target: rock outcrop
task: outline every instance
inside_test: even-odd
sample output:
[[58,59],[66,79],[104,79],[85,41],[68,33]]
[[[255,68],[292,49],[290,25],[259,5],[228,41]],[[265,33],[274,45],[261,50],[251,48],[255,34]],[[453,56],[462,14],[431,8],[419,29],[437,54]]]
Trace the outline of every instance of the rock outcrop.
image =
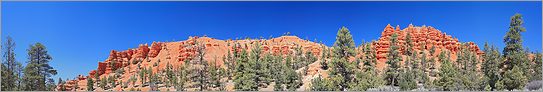
[[[69,80],[66,84],[57,86],[58,90],[62,86],[71,88],[66,90],[76,90],[72,88],[77,83],[79,88],[85,88],[85,89],[77,89],[77,91],[81,91],[86,90],[86,80],[88,78],[93,78],[98,77],[99,79],[114,75],[117,69],[126,71],[120,76],[118,80],[127,81],[131,76],[135,76],[140,69],[145,68],[152,68],[152,73],[158,73],[165,69],[168,64],[172,65],[174,67],[179,67],[184,64],[184,61],[190,61],[196,56],[197,52],[196,46],[205,46],[206,60],[211,63],[214,59],[218,65],[225,68],[222,58],[228,54],[228,52],[241,52],[243,49],[249,51],[252,46],[257,43],[261,44],[263,52],[268,52],[276,55],[283,54],[285,55],[294,52],[294,48],[298,46],[302,47],[303,51],[312,51],[316,55],[320,55],[323,45],[305,40],[299,38],[295,36],[281,36],[283,37],[274,38],[266,40],[264,39],[226,40],[220,40],[207,37],[190,37],[186,41],[172,42],[153,42],[150,46],[146,44],[140,44],[138,48],[121,51],[111,50],[108,58],[102,62],[98,62],[98,67],[94,70],[90,71],[87,76],[80,76],[73,80]],[[129,88],[113,88],[116,89],[120,89],[125,90]],[[136,85],[143,85],[138,82]],[[85,81],[85,85],[79,85],[83,83]]]
[[[439,30],[429,26],[416,27],[410,24],[407,28],[402,29],[398,26],[395,28],[388,24],[384,29],[380,38],[375,42],[371,44],[375,48],[378,61],[378,67],[382,69],[385,65],[386,60],[389,50],[391,36],[395,33],[397,34],[398,43],[397,44],[400,48],[399,52],[401,53],[405,51],[407,46],[406,46],[407,35],[411,36],[410,40],[412,41],[414,51],[417,52],[425,51],[428,52],[433,46],[437,53],[447,50],[453,55],[459,51],[462,44],[458,40],[457,38],[454,38],[450,35],[443,33]],[[472,42],[468,42],[469,47],[471,51],[475,52],[479,55],[482,55],[483,53],[476,44]],[[453,56],[453,60],[457,57]],[[435,56],[434,54],[429,56]]]
[[[227,68],[224,64],[223,57],[230,53],[237,52],[244,50],[250,51],[255,44],[261,44],[262,51],[266,53],[270,53],[274,55],[290,55],[295,52],[294,48],[301,47],[303,52],[309,51],[318,56],[318,61],[321,61],[320,57],[324,48],[329,48],[327,46],[299,38],[295,36],[282,36],[277,38],[263,39],[225,40],[220,40],[207,37],[189,37],[186,41],[170,42],[153,42],[150,46],[146,44],[141,44],[136,48],[121,51],[113,50],[111,51],[108,58],[102,62],[98,62],[98,66],[95,70],[91,70],[87,76],[80,75],[73,80],[69,80],[66,84],[57,86],[57,90],[61,87],[67,87],[69,91],[82,91],[86,90],[86,83],[88,78],[101,79],[111,76],[117,76],[117,80],[123,82],[129,81],[131,77],[138,76],[138,72],[144,68],[148,69],[152,69],[154,74],[159,73],[165,70],[167,65],[171,65],[174,67],[181,67],[185,61],[190,61],[198,54],[197,47],[201,46],[205,47],[205,54],[204,58],[210,63],[215,63],[220,67]],[[406,28],[402,29],[398,26],[393,28],[389,23],[384,29],[379,39],[370,44],[375,50],[378,63],[377,68],[382,69],[386,67],[386,60],[390,44],[390,38],[394,33],[398,34],[400,53],[405,51],[406,36],[411,34],[411,42],[413,40],[414,50],[418,52],[427,52],[434,46],[437,54],[442,51],[447,51],[451,52],[451,58],[457,58],[453,55],[459,51],[462,44],[459,40],[430,26],[417,27],[410,25]],[[304,80],[309,80],[317,75],[327,76],[327,72],[321,69],[320,63],[316,62],[309,65],[307,71],[308,74]],[[150,87],[135,86],[142,85],[138,77],[134,85],[127,83],[122,83],[131,86],[125,87],[117,86],[110,89],[116,91],[125,91],[129,89],[140,89],[143,91],[148,91]],[[467,44],[471,51],[475,52],[479,55],[484,54],[475,43],[469,42]],[[434,57],[438,55],[428,55],[428,57]],[[104,91],[100,87],[97,91]]]

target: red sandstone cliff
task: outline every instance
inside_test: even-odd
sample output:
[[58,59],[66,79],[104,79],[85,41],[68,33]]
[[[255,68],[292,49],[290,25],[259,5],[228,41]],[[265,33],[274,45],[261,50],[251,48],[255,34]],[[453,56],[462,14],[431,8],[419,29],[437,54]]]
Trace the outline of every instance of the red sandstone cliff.
[[[241,51],[241,49],[250,50],[253,44],[258,43],[262,44],[262,48],[263,52],[269,52],[275,54],[281,54],[286,55],[294,52],[294,47],[301,46],[303,51],[310,51],[319,56],[323,48],[321,47],[330,48],[320,44],[306,40],[301,39],[295,36],[281,36],[281,37],[269,39],[245,40],[220,40],[207,37],[189,37],[186,41],[172,42],[153,42],[150,47],[148,44],[140,44],[137,48],[120,51],[112,50],[108,58],[102,62],[98,62],[98,67],[94,70],[90,71],[87,76],[80,75],[74,80],[70,80],[64,85],[59,85],[59,87],[63,86],[70,90],[75,90],[71,88],[76,85],[78,86],[77,91],[86,90],[86,79],[97,76],[101,78],[114,74],[113,68],[118,69],[123,69],[125,73],[120,76],[118,80],[127,81],[131,76],[136,75],[139,70],[143,67],[151,67],[154,74],[164,70],[169,63],[174,67],[179,67],[185,63],[182,61],[190,60],[197,54],[195,46],[199,43],[206,47],[205,51],[206,55],[204,58],[210,63],[216,60],[218,65],[225,68],[223,58],[228,52]],[[458,39],[429,26],[416,27],[410,24],[407,28],[402,29],[398,26],[394,28],[389,24],[384,29],[380,38],[371,45],[376,51],[378,62],[378,68],[382,69],[386,67],[386,57],[390,43],[390,36],[394,33],[398,34],[400,53],[406,49],[404,45],[405,41],[405,36],[409,33],[412,37],[411,39],[414,43],[414,49],[418,52],[428,52],[433,45],[436,49],[436,53],[443,51],[450,51],[452,60],[456,59],[455,53],[459,51],[461,44]],[[313,77],[318,74],[326,76],[326,71],[321,69],[319,63],[314,63],[309,65],[308,74],[304,79],[305,84]],[[478,46],[471,42],[468,42],[470,49],[480,55],[484,53],[480,51]],[[132,87],[124,88],[117,86],[112,89],[117,91],[130,89]],[[136,84],[141,86],[141,80],[137,80]],[[438,55],[428,55],[428,57],[434,57]],[[149,90],[149,88],[140,88],[143,90]],[[237,48],[233,47],[237,44]]]
[[[414,27],[413,25],[409,25],[408,27],[401,30],[399,26],[395,28],[388,24],[384,29],[380,37],[377,41],[372,44],[376,51],[378,62],[378,67],[383,68],[386,64],[386,58],[389,50],[388,49],[390,45],[390,38],[394,32],[395,33],[398,34],[398,41],[397,45],[399,45],[400,49],[400,53],[406,50],[406,45],[405,47],[406,39],[406,35],[411,35],[411,40],[413,43],[414,47],[413,47],[416,52],[420,52],[425,51],[423,52],[429,53],[430,48],[435,47],[436,51],[434,55],[429,55],[430,57],[434,56],[434,57],[442,51],[446,50],[451,53],[451,60],[456,60],[456,54],[460,49],[461,44],[456,37],[455,39],[450,35],[445,34],[447,33],[442,33],[441,31],[430,26]],[[471,51],[475,52],[479,55],[482,55],[483,53],[477,45],[472,42],[467,42]]]

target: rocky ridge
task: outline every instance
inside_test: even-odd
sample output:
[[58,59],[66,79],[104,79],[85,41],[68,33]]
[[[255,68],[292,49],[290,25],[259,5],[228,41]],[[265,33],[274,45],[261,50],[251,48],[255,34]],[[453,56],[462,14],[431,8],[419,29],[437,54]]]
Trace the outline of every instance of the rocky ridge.
[[[108,58],[102,62],[98,62],[98,67],[94,70],[90,71],[87,75],[80,75],[73,80],[69,80],[63,85],[59,85],[57,89],[63,86],[68,90],[77,91],[86,91],[87,79],[97,77],[102,78],[116,74],[117,71],[124,71],[117,79],[124,82],[129,80],[131,76],[135,76],[142,67],[151,67],[154,73],[158,73],[164,70],[169,63],[174,67],[179,67],[183,65],[185,61],[190,60],[197,54],[195,46],[205,46],[205,59],[210,63],[215,63],[223,68],[227,68],[224,64],[223,58],[230,52],[239,51],[242,49],[249,50],[256,43],[260,43],[263,51],[271,53],[275,55],[288,55],[294,52],[294,48],[300,46],[303,52],[310,51],[317,56],[321,56],[323,49],[330,48],[324,45],[299,38],[295,36],[282,36],[277,38],[263,39],[222,40],[206,37],[189,37],[186,41],[170,42],[153,42],[150,47],[148,44],[141,44],[136,48],[120,51],[112,50]],[[386,67],[386,56],[390,45],[389,38],[394,33],[398,33],[400,52],[405,51],[405,35],[410,34],[414,43],[414,49],[418,52],[428,52],[431,47],[436,47],[436,53],[443,51],[447,51],[451,52],[451,57],[454,61],[456,57],[454,53],[458,52],[460,47],[463,43],[459,42],[458,39],[444,33],[430,26],[417,27],[410,25],[406,28],[402,29],[398,26],[394,28],[389,24],[384,29],[380,38],[370,44],[376,51],[378,61],[377,65],[380,70]],[[319,74],[323,75],[327,75],[327,71],[320,68],[321,57],[317,62],[308,65],[308,75],[304,77],[304,85],[301,87],[309,87],[308,81]],[[144,91],[149,90],[149,87],[141,87],[135,85],[142,85],[138,77],[136,84],[125,87],[117,86],[106,90],[121,91],[136,87]],[[471,42],[466,42],[470,50],[476,52],[479,56],[483,53],[475,43]],[[163,87],[159,90],[173,90],[173,88],[167,88]],[[436,55],[428,55],[428,57],[436,57]],[[104,90],[97,87],[96,91]],[[232,88],[227,87],[228,90],[232,90]],[[301,91],[307,88],[300,88]]]

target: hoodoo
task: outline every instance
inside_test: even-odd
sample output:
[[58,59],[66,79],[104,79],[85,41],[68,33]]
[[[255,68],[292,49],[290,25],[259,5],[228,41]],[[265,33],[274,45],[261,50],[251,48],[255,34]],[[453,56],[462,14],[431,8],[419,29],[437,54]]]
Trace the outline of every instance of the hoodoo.
[[[328,75],[321,68],[320,62],[323,49],[330,50],[328,46],[299,38],[295,36],[283,36],[275,38],[265,39],[224,40],[220,40],[207,37],[189,37],[186,41],[170,42],[153,42],[150,46],[146,44],[140,44],[137,48],[120,51],[114,50],[111,51],[108,58],[102,62],[98,62],[98,66],[95,70],[91,70],[86,76],[80,74],[75,80],[70,80],[65,84],[57,86],[57,90],[60,90],[60,87],[70,87],[66,90],[84,91],[87,90],[87,78],[100,79],[110,76],[116,75],[117,80],[124,82],[131,80],[132,77],[137,76],[139,71],[145,68],[150,69],[152,73],[159,73],[165,71],[168,65],[175,67],[181,67],[187,61],[193,60],[198,53],[196,47],[201,46],[205,47],[205,54],[204,59],[209,63],[215,62],[219,67],[226,68],[223,58],[229,54],[236,52],[240,52],[244,50],[250,51],[250,48],[257,43],[261,44],[262,52],[266,53],[270,53],[274,55],[282,55],[286,56],[295,53],[295,48],[301,48],[303,52],[310,52],[319,57],[317,62],[308,65],[307,73],[309,77],[314,77],[319,74],[324,75]],[[399,26],[393,27],[389,24],[384,29],[379,39],[371,43],[375,50],[377,61],[377,66],[380,70],[386,67],[386,60],[390,44],[390,36],[395,33],[398,34],[399,43],[396,44],[400,47],[400,52],[406,51],[406,36],[410,35],[416,52],[428,52],[433,46],[437,53],[445,50],[450,52],[452,60],[457,57],[453,54],[458,52],[462,44],[458,39],[446,34],[435,28],[430,26],[424,26],[418,27],[411,25],[401,30]],[[136,78],[138,82],[124,84],[132,86],[125,87],[115,86],[111,90],[119,91],[131,89],[140,89],[145,91],[151,88],[136,85],[142,85],[139,78]],[[478,56],[484,54],[475,43],[467,42],[470,50],[476,52]],[[434,57],[437,55],[428,55],[428,57]],[[77,89],[72,89],[73,86],[78,86]],[[162,87],[161,89],[172,89],[170,88]],[[119,75],[117,72],[123,72]]]

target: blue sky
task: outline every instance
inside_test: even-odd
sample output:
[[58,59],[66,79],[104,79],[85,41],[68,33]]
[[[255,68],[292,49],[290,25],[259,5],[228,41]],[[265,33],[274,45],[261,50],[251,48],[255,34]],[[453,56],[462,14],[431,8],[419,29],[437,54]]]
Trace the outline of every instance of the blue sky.
[[26,50],[31,43],[41,42],[46,46],[53,58],[51,65],[60,72],[53,79],[60,77],[72,79],[79,74],[85,75],[91,70],[96,69],[97,62],[105,60],[111,50],[125,50],[129,48],[134,48],[143,43],[151,43],[155,41],[177,41],[184,40],[191,36],[205,35],[220,39],[252,37],[276,37],[286,32],[290,32],[302,38],[312,40],[316,39],[323,42],[329,46],[333,44],[337,30],[343,25],[349,28],[357,45],[364,40],[369,41],[377,39],[387,24],[398,25],[404,28],[411,23],[417,26],[427,25],[432,26],[457,38],[462,42],[473,41],[482,47],[485,42],[489,42],[503,49],[503,37],[508,28],[511,16],[518,12],[523,15],[527,32],[523,32],[524,46],[534,51],[541,51],[542,23],[542,10],[541,2],[2,2],[2,29],[2,42],[7,35],[13,37],[17,45],[15,50],[18,62],[27,62]]

